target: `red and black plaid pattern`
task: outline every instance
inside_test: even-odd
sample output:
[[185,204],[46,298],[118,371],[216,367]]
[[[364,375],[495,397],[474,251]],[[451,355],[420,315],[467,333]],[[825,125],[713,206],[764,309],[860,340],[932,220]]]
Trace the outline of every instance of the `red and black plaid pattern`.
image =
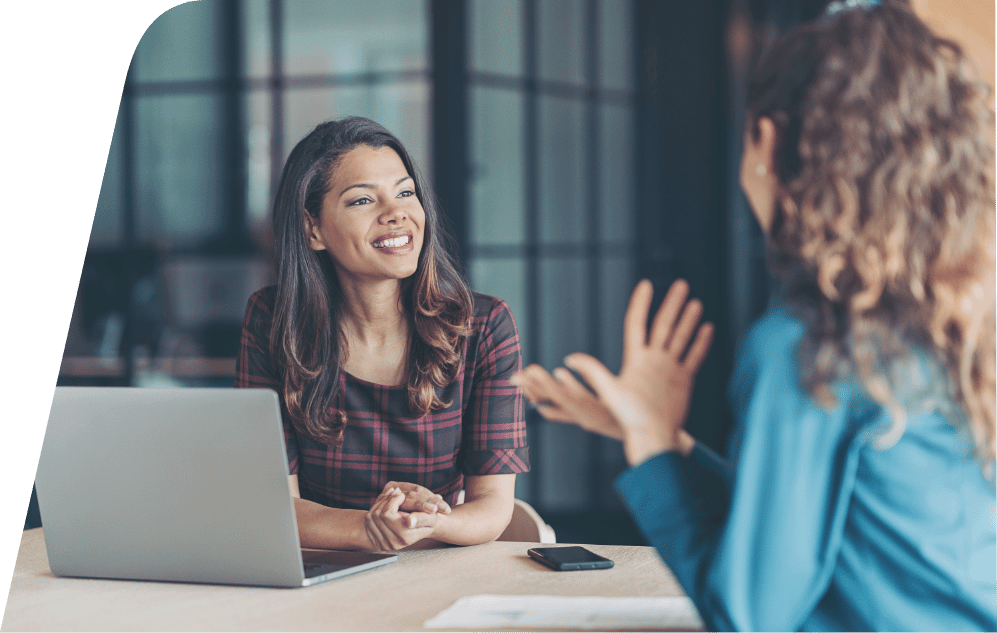
[[[342,446],[330,446],[297,433],[284,410],[283,426],[291,474],[297,473],[302,497],[331,507],[367,509],[389,481],[413,482],[434,491],[452,504],[463,487],[463,476],[528,472],[529,465],[523,398],[508,378],[522,367],[518,335],[512,315],[505,301],[475,293],[471,335],[465,339],[460,371],[452,385],[437,390],[442,401],[452,406],[415,418],[408,412],[406,388],[377,385],[344,373],[337,404],[345,409],[348,420]],[[269,352],[268,339],[275,298],[274,286],[260,290],[249,299],[236,366],[235,387],[272,389],[280,393],[281,373]]]

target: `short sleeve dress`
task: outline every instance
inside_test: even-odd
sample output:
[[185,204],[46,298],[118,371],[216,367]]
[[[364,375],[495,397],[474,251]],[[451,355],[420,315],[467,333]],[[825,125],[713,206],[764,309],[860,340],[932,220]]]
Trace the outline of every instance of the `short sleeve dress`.
[[[389,481],[403,481],[421,485],[440,495],[453,506],[467,475],[486,475],[528,472],[530,466],[522,395],[509,379],[522,366],[517,329],[510,310],[503,300],[473,292],[472,333],[464,340],[460,368],[453,383],[437,390],[441,400],[451,405],[418,418],[410,414],[405,386],[384,386],[365,381],[343,372],[335,405],[346,412],[347,421],[341,446],[332,446],[298,433],[284,409],[283,426],[290,474],[297,474],[301,497],[330,507],[367,510]],[[248,302],[236,365],[236,388],[269,388],[281,394],[282,375],[269,350],[269,335],[277,289],[272,285],[255,293]]]

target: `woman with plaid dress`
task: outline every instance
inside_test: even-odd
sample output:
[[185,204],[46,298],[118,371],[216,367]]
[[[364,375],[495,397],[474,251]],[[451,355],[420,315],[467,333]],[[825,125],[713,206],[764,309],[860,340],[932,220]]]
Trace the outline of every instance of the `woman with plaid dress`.
[[[294,147],[286,163],[275,198],[273,219],[277,275],[276,284],[258,291],[249,299],[237,362],[236,387],[274,389],[280,396],[289,468],[301,545],[315,548],[391,550],[437,542],[464,545],[482,543],[498,537],[511,519],[516,474],[529,469],[522,399],[509,377],[521,368],[518,334],[509,308],[502,300],[472,292],[460,271],[434,201],[407,151],[395,136],[369,119],[353,117],[321,124]],[[459,491],[465,491],[465,503],[457,505]]]

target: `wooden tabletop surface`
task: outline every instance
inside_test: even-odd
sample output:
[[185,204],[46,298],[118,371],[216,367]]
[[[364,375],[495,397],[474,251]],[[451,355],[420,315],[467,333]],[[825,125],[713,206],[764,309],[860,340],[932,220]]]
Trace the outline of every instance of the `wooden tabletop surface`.
[[423,630],[423,623],[453,604],[458,598],[482,594],[580,596],[680,596],[685,594],[651,547],[587,545],[593,552],[615,560],[613,569],[557,573],[528,558],[526,551],[536,543],[495,542],[469,547],[452,547],[399,553],[399,560],[389,565],[305,588],[281,589],[213,585],[68,578],[54,577],[49,567],[41,528],[23,533],[1,629],[5,631],[57,630],[61,631],[224,630],[283,630],[412,631]]

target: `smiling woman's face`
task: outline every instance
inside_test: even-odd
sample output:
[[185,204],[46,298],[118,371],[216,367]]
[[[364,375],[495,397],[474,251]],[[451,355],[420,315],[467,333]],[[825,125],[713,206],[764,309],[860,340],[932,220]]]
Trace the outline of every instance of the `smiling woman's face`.
[[403,279],[415,273],[423,242],[425,212],[415,192],[415,184],[397,153],[389,147],[373,148],[362,144],[345,154],[334,168],[330,189],[323,201],[319,219],[311,222],[309,238],[311,249],[329,251],[341,283],[350,281],[367,282],[391,279]]

